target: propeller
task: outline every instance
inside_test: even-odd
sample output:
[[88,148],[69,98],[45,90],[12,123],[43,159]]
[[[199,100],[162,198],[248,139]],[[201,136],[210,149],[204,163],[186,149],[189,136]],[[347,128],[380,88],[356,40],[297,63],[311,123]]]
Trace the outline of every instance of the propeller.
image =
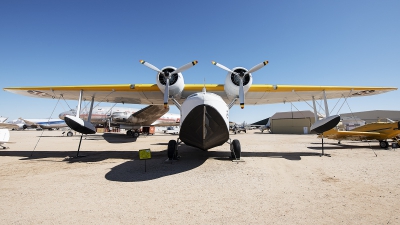
[[148,67],[149,68],[158,72],[164,76],[166,82],[164,92],[164,108],[167,108],[168,106],[169,90],[169,86],[170,82],[169,81],[172,75],[180,73],[192,67],[198,63],[198,61],[196,60],[186,64],[180,67],[171,73],[167,71],[162,71],[155,66],[143,60],[140,60],[140,63]]
[[226,71],[236,75],[239,77],[239,92],[240,106],[243,110],[244,106],[244,100],[245,102],[243,83],[243,79],[245,75],[252,73],[256,71],[257,71],[263,67],[268,64],[268,61],[264,61],[256,65],[246,72],[242,72],[238,73],[233,71],[225,66],[214,61],[212,61],[212,64]]

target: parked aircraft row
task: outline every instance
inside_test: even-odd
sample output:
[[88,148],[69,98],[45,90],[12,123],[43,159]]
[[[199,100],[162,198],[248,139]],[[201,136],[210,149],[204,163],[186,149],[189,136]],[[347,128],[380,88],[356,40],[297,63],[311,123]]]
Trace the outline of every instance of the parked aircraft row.
[[[135,121],[139,124],[147,124],[151,121],[155,121],[168,111],[168,105],[173,104],[180,110],[180,131],[178,140],[170,140],[168,144],[167,153],[169,159],[175,159],[178,155],[178,145],[183,143],[187,145],[206,150],[221,145],[226,142],[230,143],[231,156],[239,160],[241,153],[241,148],[239,140],[229,138],[229,109],[238,104],[243,109],[245,104],[256,105],[303,101],[312,101],[316,119],[315,123],[311,126],[311,130],[321,134],[337,125],[340,119],[339,115],[329,115],[327,99],[357,97],[373,95],[398,90],[394,87],[340,86],[278,85],[253,85],[253,78],[252,74],[268,64],[267,60],[256,65],[249,70],[243,67],[236,67],[231,69],[219,63],[212,61],[212,64],[227,72],[224,84],[185,84],[182,72],[196,65],[198,61],[193,61],[178,68],[172,66],[168,66],[161,69],[143,60],[139,60],[141,64],[157,72],[155,84],[133,84],[62,86],[16,87],[8,87],[3,90],[32,97],[47,98],[57,98],[62,97],[67,100],[78,100],[77,116],[69,115],[64,116],[65,121],[70,128],[83,134],[92,134],[96,132],[94,125],[90,122],[93,115],[93,102],[105,100],[110,103],[137,104],[150,104],[142,110],[146,113],[137,113],[138,117],[130,117],[129,121]],[[324,100],[326,118],[318,120],[315,100]],[[91,104],[87,118],[80,118],[81,104],[83,99],[91,100]]]

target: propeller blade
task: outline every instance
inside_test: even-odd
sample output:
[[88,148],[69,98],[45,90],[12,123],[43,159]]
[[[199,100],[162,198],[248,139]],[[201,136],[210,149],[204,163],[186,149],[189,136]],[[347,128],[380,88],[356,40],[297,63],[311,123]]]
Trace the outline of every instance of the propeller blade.
[[193,61],[184,65],[171,73],[171,75],[179,73],[184,71],[192,67],[198,63],[198,61],[196,60],[194,61]]
[[258,64],[250,69],[250,70],[245,73],[245,75],[251,73],[252,73],[260,69],[268,64],[268,61],[265,61],[263,62],[259,64]]
[[166,109],[168,105],[169,91],[169,77],[168,79],[167,77],[166,82],[164,93],[164,108]]
[[228,72],[232,73],[236,75],[240,75],[239,74],[231,70],[223,65],[218,63],[214,61],[212,61],[212,64]]
[[140,60],[140,63],[146,66],[151,69],[156,71],[162,74],[164,74],[162,71],[153,65],[143,60]]
[[239,94],[240,106],[243,110],[244,106],[245,99],[244,95],[243,80],[244,79],[240,79]]

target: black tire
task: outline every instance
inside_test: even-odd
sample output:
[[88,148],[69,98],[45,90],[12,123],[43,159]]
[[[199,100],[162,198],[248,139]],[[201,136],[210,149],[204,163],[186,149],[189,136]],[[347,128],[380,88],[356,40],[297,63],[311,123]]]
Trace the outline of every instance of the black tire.
[[138,133],[140,132],[133,132],[132,136],[135,138],[138,138],[140,134]]
[[70,136],[68,137],[73,136],[73,134],[70,130],[67,134],[67,136]]
[[174,140],[170,140],[168,144],[167,154],[169,159],[171,160],[175,158],[176,158],[176,148],[177,142]]
[[246,130],[243,131],[246,133]]
[[126,133],[127,136],[132,136],[132,133],[134,133],[130,130],[129,129]]
[[231,157],[234,159],[240,159],[241,155],[241,146],[239,140],[235,139],[234,139],[231,144],[231,149],[232,149],[231,153]]
[[385,149],[388,148],[388,142],[386,141],[380,141],[380,147]]

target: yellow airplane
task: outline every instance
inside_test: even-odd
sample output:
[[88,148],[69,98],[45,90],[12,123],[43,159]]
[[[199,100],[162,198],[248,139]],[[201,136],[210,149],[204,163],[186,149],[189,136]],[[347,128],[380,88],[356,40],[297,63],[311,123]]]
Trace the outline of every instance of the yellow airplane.
[[[61,86],[21,87],[8,87],[3,89],[6,91],[31,97],[74,100],[78,100],[78,107],[76,115],[80,115],[80,107],[82,100],[90,100],[92,110],[94,101],[114,103],[137,104],[149,104],[153,113],[146,116],[158,116],[157,113],[173,104],[180,110],[180,131],[178,140],[170,140],[168,144],[167,153],[169,159],[176,159],[178,146],[180,143],[205,150],[227,143],[230,144],[231,156],[236,159],[240,159],[241,149],[239,140],[235,139],[231,141],[229,134],[229,109],[235,105],[239,105],[243,109],[245,104],[255,105],[305,101],[313,101],[314,113],[317,119],[315,100],[323,100],[325,104],[325,113],[327,117],[314,123],[311,130],[320,133],[328,130],[336,126],[341,118],[338,114],[330,116],[327,104],[327,99],[355,97],[374,95],[396,90],[398,89],[394,87],[343,86],[322,86],[253,84],[253,78],[252,74],[268,64],[266,60],[248,69],[241,67],[229,68],[212,60],[212,64],[227,72],[224,84],[185,84],[182,73],[197,64],[195,60],[178,68],[171,66],[167,66],[161,69],[143,60],[139,60],[141,64],[157,72],[155,84],[121,84],[99,85]],[[92,111],[91,109],[87,120],[72,116],[66,116],[65,121],[70,128],[83,134],[92,134],[96,132],[95,128],[90,122]]]
[[[339,145],[342,140],[351,140],[355,141],[372,140],[378,140],[381,148],[387,148],[389,145],[387,140],[390,139],[398,143],[396,144],[400,146],[400,140],[398,137],[400,134],[400,122],[390,121],[392,122],[376,122],[364,125],[353,129],[349,131],[341,131],[334,128],[323,133],[324,138],[338,140]],[[322,136],[319,135],[320,139]]]

